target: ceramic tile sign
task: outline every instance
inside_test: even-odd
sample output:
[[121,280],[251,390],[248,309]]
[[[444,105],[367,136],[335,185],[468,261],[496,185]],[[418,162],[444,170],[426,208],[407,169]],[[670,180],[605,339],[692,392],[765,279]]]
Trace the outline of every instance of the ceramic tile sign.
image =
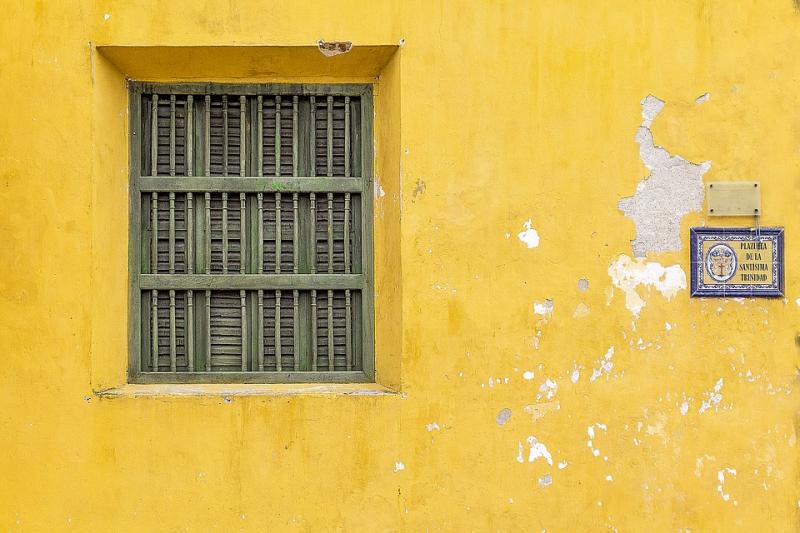
[[779,227],[739,228],[718,228],[703,227],[690,229],[691,269],[691,297],[783,297],[784,283],[784,229]]

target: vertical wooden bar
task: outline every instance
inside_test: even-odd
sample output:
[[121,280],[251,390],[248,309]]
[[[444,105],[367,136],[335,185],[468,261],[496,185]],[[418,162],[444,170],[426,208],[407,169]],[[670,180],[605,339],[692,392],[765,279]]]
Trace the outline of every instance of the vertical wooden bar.
[[158,104],[159,96],[153,93],[152,98],[151,121],[151,176],[158,176],[157,166],[158,148]]
[[[293,292],[293,320],[292,324],[293,334],[293,353],[294,371],[299,370],[300,353],[299,346],[299,291],[295,289]],[[293,257],[293,274],[299,273],[299,212],[298,214],[299,202],[298,193],[293,193],[293,239],[292,243]]]
[[151,316],[152,320],[151,329],[151,336],[152,344],[151,348],[152,368],[152,372],[158,372],[158,364],[159,352],[158,337],[159,339],[158,330],[158,290],[151,290]]
[[277,95],[275,98],[276,115],[275,138],[275,176],[281,176],[281,96]]
[[275,262],[275,273],[281,273],[282,239],[282,225],[281,202],[281,193],[275,193],[275,211],[276,215],[275,230],[275,253],[276,257]]
[[222,194],[222,266],[223,274],[228,274],[228,193],[224,192]]
[[293,366],[295,371],[299,370],[299,361],[300,357],[299,350],[299,292],[296,288],[293,292],[293,319],[292,323],[293,337]]
[[351,177],[351,166],[350,153],[351,149],[350,130],[350,96],[345,96],[345,111],[344,134],[344,153],[345,173],[345,177]]
[[206,325],[206,354],[205,369],[208,373],[212,371],[211,358],[212,354],[211,353],[211,290],[205,290],[206,315],[205,319]]
[[228,102],[227,95],[222,95],[223,129],[223,162],[222,166],[223,168],[222,172],[224,176],[228,175],[228,155],[229,148],[228,143],[229,139],[228,130]]
[[158,273],[158,192],[153,192],[151,196],[151,229],[152,227],[151,236],[151,273],[156,274]]
[[333,262],[333,194],[328,192],[327,197],[328,213],[327,234],[328,256],[328,273],[334,273]]
[[[186,196],[186,207],[187,211],[185,219],[186,229],[186,242],[184,258],[187,274],[193,274],[195,257],[194,248],[194,196],[192,192],[188,192]],[[194,290],[188,290],[186,294],[186,305],[185,330],[186,340],[185,344],[188,372],[194,372],[194,340]],[[185,121],[185,171],[187,176],[191,177],[194,173],[194,159],[193,147],[194,143],[193,130],[193,95],[187,95]]]
[[310,273],[316,273],[316,253],[317,233],[316,228],[317,224],[316,207],[316,197],[315,193],[310,193],[310,206],[312,230],[310,245],[311,243],[310,264]]
[[293,107],[292,128],[293,166],[293,176],[298,176],[298,163],[299,165],[298,154],[299,149],[298,142],[298,96],[293,96]]
[[346,324],[345,335],[346,339],[345,340],[346,370],[351,372],[352,368],[352,328],[351,305],[351,292],[348,288],[345,292],[345,316]]
[[246,290],[240,290],[241,320],[241,370],[244,372],[248,370],[248,352],[247,347],[248,343],[247,326],[247,315],[246,294]]
[[310,158],[311,162],[310,173],[312,177],[316,176],[316,98],[312,95],[310,98],[310,107],[311,111],[310,118],[310,130],[309,134],[310,138]]
[[293,273],[297,274],[299,271],[299,200],[298,193],[293,193],[293,238],[292,242],[293,258]]
[[312,370],[317,371],[318,350],[317,341],[317,290],[311,290],[311,318],[312,326],[311,324],[312,338]]
[[169,129],[169,176],[175,176],[176,149],[175,150],[176,142],[176,97],[173,93],[170,97],[170,106]]
[[344,272],[347,274],[351,273],[350,256],[350,203],[351,197],[350,193],[345,193],[344,206],[343,236],[344,258]]
[[170,346],[170,372],[177,372],[176,331],[176,323],[175,300],[175,290],[169,290],[169,312]]
[[256,144],[257,150],[257,161],[256,176],[263,176],[263,96],[258,94],[257,101],[257,133],[258,139]]
[[[207,94],[205,97],[204,116],[205,132],[205,159],[204,157],[205,165],[205,176],[211,176],[210,150],[211,144],[210,140],[211,122],[210,116],[211,102],[211,97]],[[205,194],[208,198],[208,193]]]
[[246,176],[246,161],[247,151],[246,130],[245,126],[246,122],[246,97],[242,94],[239,98],[240,108],[239,136],[240,144],[240,176]]
[[263,341],[264,321],[264,308],[263,297],[264,291],[260,288],[257,292],[258,306],[258,331],[257,340],[258,338],[257,359],[258,371],[264,371],[264,345]]
[[328,290],[327,295],[327,314],[328,312],[327,321],[328,355],[328,370],[330,371],[334,370],[334,345],[333,322],[333,290]]
[[175,228],[175,192],[169,192],[169,215],[168,238],[169,245],[168,246],[168,256],[169,274],[175,274],[175,239],[176,235]]
[[277,371],[282,371],[281,338],[281,290],[275,290],[275,322],[274,335],[276,363],[276,367]]
[[212,238],[211,233],[211,194],[208,192],[205,193],[205,274],[211,274],[211,242]]
[[246,273],[246,241],[247,241],[245,233],[246,209],[246,193],[240,193],[240,229],[239,233],[240,251],[240,274]]
[[333,96],[327,96],[327,116],[326,120],[327,132],[327,156],[326,160],[327,164],[327,176],[331,177],[333,174]]

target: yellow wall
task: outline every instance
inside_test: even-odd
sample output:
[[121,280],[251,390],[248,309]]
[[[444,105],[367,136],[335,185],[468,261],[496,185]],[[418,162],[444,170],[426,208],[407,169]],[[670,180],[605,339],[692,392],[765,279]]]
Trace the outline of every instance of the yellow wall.
[[[5,0],[0,19],[0,412],[0,531],[795,531],[800,525],[796,429],[798,404],[795,337],[800,319],[798,176],[800,157],[800,12],[792,0],[445,2],[74,1]],[[122,387],[111,397],[97,392],[123,383],[126,348],[127,187],[125,74],[158,78],[207,76],[283,81],[356,81],[376,74],[376,261],[378,386],[305,389],[298,387],[161,388],[155,396]],[[636,316],[612,265],[626,264],[637,228],[616,206],[648,175],[634,137],[642,121],[641,100],[651,94],[667,103],[650,128],[656,144],[694,163],[712,162],[704,180],[761,180],[763,224],[786,227],[786,299],[689,299],[687,289],[631,288],[646,304]],[[682,250],[648,254],[646,260],[688,275],[688,227],[702,225],[750,225],[753,219],[713,219],[694,211],[681,219]],[[222,67],[224,52],[194,55],[188,68],[164,47],[272,46],[239,65]],[[353,41],[353,59],[308,55],[320,39]],[[531,249],[518,237],[529,219],[541,240]],[[139,47],[121,59],[101,46]]]

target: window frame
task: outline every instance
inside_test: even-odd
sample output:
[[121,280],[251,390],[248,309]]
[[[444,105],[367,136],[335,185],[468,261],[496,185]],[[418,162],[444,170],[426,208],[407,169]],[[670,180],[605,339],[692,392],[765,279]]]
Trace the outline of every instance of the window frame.
[[[372,84],[292,84],[270,83],[247,84],[206,82],[190,83],[166,83],[128,80],[129,111],[128,134],[129,143],[128,284],[128,359],[127,382],[139,384],[188,384],[211,383],[235,384],[274,383],[375,383],[374,333],[375,329],[373,220],[374,108]],[[142,273],[142,195],[154,189],[143,187],[143,182],[151,180],[148,187],[165,187],[181,177],[146,177],[141,175],[142,149],[142,133],[141,96],[152,92],[162,95],[252,95],[343,96],[358,96],[361,102],[360,141],[361,176],[358,189],[342,183],[341,179],[354,180],[358,178],[336,178],[326,186],[327,177],[252,177],[226,176],[223,180],[242,180],[243,187],[236,187],[235,192],[317,192],[358,192],[361,204],[361,274],[236,274],[235,289],[244,288],[249,290],[302,289],[338,289],[343,275],[358,279],[358,288],[361,292],[361,371],[318,371],[174,372],[170,371],[146,372],[141,370],[142,291],[149,289],[147,274]],[[225,192],[225,189],[199,189],[188,185],[185,189],[163,188],[165,192]],[[207,178],[206,188],[214,185],[216,177],[194,174],[193,180]],[[185,287],[204,291],[197,280],[188,280]],[[291,276],[303,276],[307,285],[299,286]],[[187,279],[192,274],[173,274]]]

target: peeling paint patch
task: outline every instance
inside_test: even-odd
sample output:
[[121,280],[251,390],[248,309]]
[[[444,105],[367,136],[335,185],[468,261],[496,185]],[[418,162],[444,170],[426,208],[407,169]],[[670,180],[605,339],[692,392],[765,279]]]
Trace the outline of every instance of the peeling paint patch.
[[654,144],[653,136],[649,128],[666,103],[651,94],[641,101],[643,119],[634,139],[640,146],[640,158],[651,173],[638,184],[634,195],[620,200],[618,207],[625,215],[633,220],[636,226],[636,237],[632,242],[634,257],[643,257],[649,252],[681,251],[680,221],[686,214],[701,210],[704,193],[703,177],[711,167],[710,160],[698,165],[671,154],[663,148]]
[[374,182],[374,195],[376,199],[380,198],[385,197],[385,191],[378,181],[376,179]]
[[[545,459],[549,465],[553,465],[552,457],[545,444],[540,442],[533,436],[529,436],[526,440],[529,447],[528,457],[527,461],[531,463],[541,458]],[[522,442],[518,442],[518,451],[517,462],[524,463],[523,450],[523,446]]]
[[570,375],[570,379],[573,384],[575,384],[579,381],[580,377],[580,370],[576,365]]
[[502,408],[498,413],[496,417],[496,423],[500,426],[505,425],[512,415],[511,409],[507,408]]
[[647,262],[642,258],[633,259],[623,253],[609,266],[608,273],[614,286],[622,290],[626,297],[626,307],[636,318],[646,304],[637,289],[640,285],[645,288],[654,288],[669,300],[676,295],[678,291],[686,289],[687,285],[685,273],[679,263],[666,267],[657,262]]
[[394,463],[394,472],[399,472],[405,470],[405,466],[403,462],[398,462],[400,461]]
[[537,230],[532,227],[532,220],[528,219],[524,224],[524,230],[518,234],[518,238],[530,249],[538,247],[540,242],[540,238]]
[[533,371],[525,371],[523,374],[523,379],[527,381],[534,379],[535,375]]
[[696,104],[702,104],[706,102],[710,99],[710,93],[707,92],[702,95],[696,98],[695,101]]
[[596,423],[587,427],[587,434],[589,438],[587,441],[587,447],[589,447],[591,451],[593,456],[597,457],[601,454],[600,450],[594,447],[594,440],[596,436],[595,427],[603,431],[607,431],[607,425],[600,423]]
[[589,283],[588,279],[584,278],[580,278],[578,282],[578,290],[581,292],[585,292],[587,291],[589,287]]
[[542,302],[534,302],[534,313],[542,316],[547,317],[551,316],[554,308],[554,303],[552,299],[547,299]]
[[543,398],[547,398],[545,399],[550,400],[557,394],[558,385],[556,381],[550,379],[546,379],[545,382],[540,385],[539,390],[540,394],[537,395],[537,401]]
[[[726,474],[731,477],[735,477],[737,473],[736,469],[727,467],[718,471],[717,478],[719,483],[717,486],[717,491],[720,495],[724,501],[731,501],[731,495],[725,492],[724,487],[726,479]],[[733,505],[738,505],[738,501],[733,500]]]
[[531,415],[531,422],[535,422],[539,419],[543,418],[548,413],[560,410],[560,402],[557,400],[550,402],[527,405],[523,408],[525,413]]
[[436,431],[440,429],[440,427],[437,422],[433,422],[425,425],[428,432],[431,432]]
[[602,359],[597,361],[598,367],[594,368],[590,377],[590,382],[594,381],[598,378],[605,374],[607,376],[609,375],[613,367],[612,359],[616,348],[612,345],[607,351]]
[[573,314],[574,319],[584,318],[590,314],[590,310],[589,306],[581,302],[577,305],[575,310]]
[[552,476],[549,474],[547,474],[538,479],[538,483],[540,487],[544,488],[552,484]]
[[318,40],[317,45],[319,50],[325,57],[331,57],[349,52],[352,47],[352,42],[348,41],[339,41],[327,42],[323,40]]
[[705,393],[706,399],[702,401],[701,407],[699,409],[698,413],[701,414],[711,408],[712,406],[716,408],[722,400],[722,396],[721,391],[724,384],[724,379],[720,378],[716,383],[713,390]]
[[568,462],[566,461],[562,461],[558,463],[558,469],[561,470],[565,469],[568,465]]

